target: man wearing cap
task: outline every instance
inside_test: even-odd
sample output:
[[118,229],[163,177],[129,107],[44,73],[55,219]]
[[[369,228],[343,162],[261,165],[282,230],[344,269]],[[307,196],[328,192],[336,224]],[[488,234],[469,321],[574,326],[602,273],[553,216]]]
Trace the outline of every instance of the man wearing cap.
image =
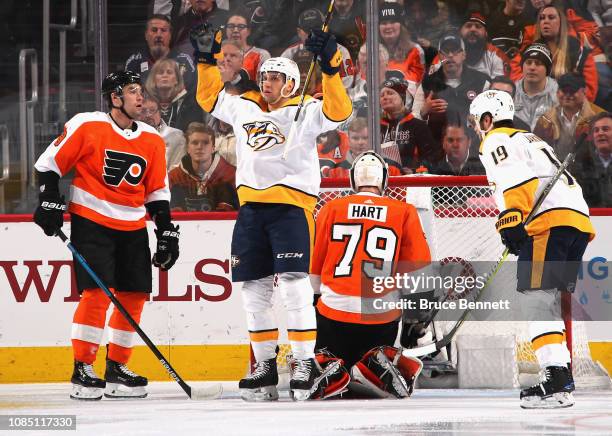
[[558,87],[557,83],[550,75],[552,64],[552,57],[547,45],[536,43],[528,47],[521,55],[521,63],[523,78],[516,82],[516,95],[514,100],[515,106],[515,115],[527,123],[533,131],[533,129],[539,117],[548,111],[548,109],[557,104],[557,91]]
[[466,48],[466,65],[488,75],[491,78],[509,74],[509,65],[510,61],[504,52],[489,42],[488,37],[487,24],[483,15],[479,12],[472,12],[468,16],[461,28],[460,33]]
[[500,4],[497,9],[490,14],[487,20],[488,28],[488,32],[492,43],[503,51],[510,58],[514,57],[519,51],[523,38],[523,29],[527,23],[524,14],[525,6],[527,0],[505,0],[505,2]]
[[408,82],[402,79],[393,78],[383,81],[380,96],[381,108],[383,112],[380,125],[381,137],[381,144],[385,145],[394,142],[400,154],[402,171],[406,174],[411,174],[424,161],[435,163],[441,159],[443,154],[440,145],[435,140],[425,122],[414,117],[410,110],[411,102],[406,104],[407,99],[412,100],[412,96],[408,91]]
[[589,123],[591,118],[604,110],[598,106],[588,101],[585,94],[586,86],[584,78],[576,73],[569,73],[559,77],[557,95],[559,104],[552,107],[543,115],[539,118],[533,132],[553,147],[559,159],[563,160],[569,152],[573,151],[576,145],[576,140],[580,135],[589,131]]
[[458,34],[448,33],[442,37],[439,43],[439,54],[442,66],[436,71],[426,76],[417,91],[412,112],[415,117],[426,120],[434,138],[440,143],[443,128],[449,118],[456,118],[465,120],[472,100],[479,94],[488,88],[490,80],[488,76],[465,65],[466,56],[464,42]]
[[[304,72],[300,61],[304,58],[308,58],[308,63],[307,70],[312,59],[312,54],[304,48],[304,43],[312,29],[322,29],[324,18],[321,12],[317,9],[311,8],[303,11],[299,16],[296,32],[299,41],[285,49],[280,56],[285,57],[293,60],[300,65],[300,72]],[[336,43],[342,57],[342,61],[339,72],[343,85],[347,89],[352,85],[355,74],[355,68],[350,54],[346,47],[339,43]]]

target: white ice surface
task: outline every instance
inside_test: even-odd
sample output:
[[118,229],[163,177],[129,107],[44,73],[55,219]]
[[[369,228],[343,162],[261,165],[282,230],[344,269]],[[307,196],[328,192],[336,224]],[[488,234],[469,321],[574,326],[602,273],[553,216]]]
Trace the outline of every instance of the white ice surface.
[[[579,392],[575,394],[576,406],[567,409],[545,410],[521,410],[518,404],[518,390],[417,390],[409,400],[340,400],[293,403],[283,391],[280,401],[272,403],[245,403],[238,396],[235,382],[224,383],[225,391],[221,399],[206,401],[189,401],[177,383],[150,383],[148,398],[141,400],[104,400],[93,402],[82,402],[69,400],[70,384],[40,384],[0,385],[0,415],[61,414],[75,414],[77,418],[77,431],[54,431],[0,431],[0,434],[23,435],[29,434],[40,435],[80,434],[87,435],[181,435],[185,434],[210,435],[386,435],[490,435],[612,435],[612,393],[608,391]],[[193,383],[195,388],[203,383]]]

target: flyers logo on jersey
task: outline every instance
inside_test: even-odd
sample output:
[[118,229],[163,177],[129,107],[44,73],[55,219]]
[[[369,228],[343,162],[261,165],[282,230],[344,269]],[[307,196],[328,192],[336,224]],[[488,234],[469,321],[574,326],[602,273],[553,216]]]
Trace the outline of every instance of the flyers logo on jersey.
[[247,133],[247,144],[255,151],[262,151],[270,148],[278,144],[284,143],[286,139],[281,133],[279,128],[272,121],[255,121],[255,122],[244,124],[243,127]]
[[138,184],[142,179],[147,166],[146,160],[140,156],[128,153],[111,150],[106,150],[105,155],[103,171],[103,179],[108,185],[115,186],[119,186],[124,179],[129,184],[134,186]]

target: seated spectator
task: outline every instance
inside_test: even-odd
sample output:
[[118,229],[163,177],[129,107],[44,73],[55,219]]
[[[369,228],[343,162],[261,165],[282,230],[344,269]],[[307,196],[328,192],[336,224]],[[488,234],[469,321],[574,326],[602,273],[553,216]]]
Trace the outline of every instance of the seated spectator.
[[401,168],[404,174],[411,174],[419,166],[422,161],[436,163],[442,158],[442,151],[439,144],[434,139],[426,123],[414,117],[410,110],[411,103],[406,104],[407,98],[412,100],[412,95],[408,93],[408,84],[405,80],[395,78],[383,81],[380,95],[380,102],[383,113],[381,120],[381,146],[386,157],[392,158],[392,155],[385,153],[385,149],[394,144],[399,152]]
[[[306,80],[312,60],[312,53],[307,50],[300,50],[293,55],[293,59],[296,63],[300,72],[300,82],[302,89],[306,86]],[[309,95],[317,99],[321,99],[323,95],[322,84],[323,78],[323,74],[320,68],[320,66],[315,64],[308,86],[306,90],[306,95]]]
[[554,106],[538,119],[533,132],[553,147],[558,158],[563,161],[567,154],[575,149],[577,139],[584,133],[588,133],[591,118],[604,110],[587,100],[585,95],[586,85],[583,77],[574,73],[569,73],[559,77],[557,95],[559,105]]
[[225,28],[227,38],[237,44],[242,51],[243,55],[243,68],[247,73],[251,81],[256,81],[259,70],[263,62],[271,57],[268,51],[249,44],[248,39],[251,33],[250,23],[246,16],[236,13],[228,18]]
[[129,70],[140,74],[142,82],[146,81],[149,72],[153,66],[158,60],[166,58],[175,60],[179,66],[185,85],[189,89],[193,89],[196,82],[196,73],[195,64],[190,54],[180,52],[170,49],[171,35],[172,29],[170,21],[165,15],[153,15],[147,21],[144,35],[147,47],[129,56],[125,65],[125,70]]
[[598,72],[599,79],[598,86],[598,92],[595,103],[608,111],[612,111],[612,25],[600,29],[601,46],[604,49],[606,61],[604,62],[598,62],[596,65]]
[[389,53],[389,57],[388,70],[396,70],[402,72],[405,79],[417,85],[423,80],[425,69],[425,58],[423,49],[416,43],[412,41],[410,32],[403,24],[403,8],[397,3],[384,2],[379,9],[379,25],[380,41],[385,47]]
[[439,175],[454,175],[458,176],[477,175],[481,175],[485,174],[485,170],[480,161],[478,154],[470,152],[471,146],[471,141],[467,133],[467,128],[463,125],[458,125],[448,124],[444,129],[442,144],[445,156],[438,164],[430,165],[429,173]]
[[492,43],[506,53],[510,59],[520,52],[520,48],[523,40],[523,29],[527,23],[524,15],[525,5],[528,0],[504,0],[504,3],[499,3],[497,9],[493,10],[487,19],[488,27],[488,32]]
[[366,42],[366,25],[364,5],[364,1],[346,0],[335,1],[329,27],[329,31],[335,35],[338,43],[347,48],[354,62],[357,58],[360,47]]
[[612,114],[609,112],[604,112],[595,116],[591,121],[591,133],[593,140],[593,145],[584,150],[578,152],[575,163],[571,170],[571,174],[575,176],[582,188],[585,200],[590,207],[612,207]]
[[231,165],[235,167],[237,166],[236,146],[236,138],[231,125],[215,118],[212,118],[211,126],[215,132],[215,149],[217,153]]
[[[494,90],[499,90],[504,91],[510,94],[514,101],[516,94],[516,85],[512,80],[505,76],[499,76],[492,79],[491,84],[489,89]],[[518,129],[529,131],[531,130],[529,125],[515,115],[513,121],[514,127]]]
[[[288,47],[282,52],[281,57],[285,57],[293,60],[297,63],[304,57],[312,59],[312,53],[305,49],[304,43],[312,29],[321,29],[323,24],[324,18],[321,12],[317,9],[306,9],[299,15],[296,31],[298,42]],[[342,44],[338,43],[337,45],[343,59],[339,73],[345,88],[349,88],[353,82],[355,75],[355,68],[349,51]]]
[[491,78],[509,74],[509,66],[510,60],[503,51],[492,44],[488,41],[487,24],[483,15],[478,12],[471,12],[459,31],[465,44],[466,52],[466,65],[485,74]]
[[215,0],[188,0],[192,7],[187,12],[177,17],[173,23],[173,38],[172,36],[173,45],[179,52],[192,53],[193,51],[189,36],[190,31],[195,27],[200,25],[205,22],[210,24],[215,28],[219,28],[227,23],[228,11],[218,8]]
[[542,115],[550,108],[557,104],[557,97],[556,95],[558,87],[557,83],[553,78],[549,77],[552,66],[552,57],[546,45],[537,43],[528,47],[521,55],[522,78],[516,82],[516,95],[514,99],[515,107],[515,116],[521,119],[530,126],[530,130],[533,130],[538,119]]
[[405,15],[405,25],[409,29],[417,43],[424,49],[426,65],[425,69],[427,72],[437,53],[437,47],[439,39],[444,33],[448,26],[448,20],[449,14],[447,4],[441,1],[423,0],[404,1]]
[[204,113],[195,100],[194,94],[188,93],[184,86],[184,82],[177,63],[171,59],[164,59],[155,63],[145,82],[145,88],[148,94],[155,98],[159,103],[162,118],[167,125],[178,129],[184,131],[190,122],[203,122],[204,118]]
[[140,120],[155,128],[163,139],[166,145],[166,165],[168,170],[179,164],[185,149],[185,137],[181,130],[168,126],[161,117],[158,101],[153,97],[146,95],[142,105],[142,111]]
[[[367,62],[368,58],[367,53],[367,47],[365,43],[359,50],[358,61],[358,72],[355,77],[353,82],[347,91],[349,96],[353,102],[354,112],[367,105],[367,95],[366,84],[367,80],[366,76],[367,70]],[[388,63],[389,55],[385,47],[381,44],[379,44],[379,60],[378,64],[379,70],[379,78],[384,78]],[[415,87],[413,91],[417,91]]]
[[[551,70],[551,76],[556,79],[569,72],[575,72],[584,76],[587,86],[587,98],[593,102],[597,93],[598,79],[592,50],[585,45],[575,37],[570,34],[566,17],[561,8],[551,4],[540,9],[535,27],[535,41],[547,45],[552,55],[553,64]],[[521,77],[520,63],[522,58],[518,54],[511,62],[511,78],[516,81]]]
[[[348,134],[338,130],[328,133],[324,143],[318,147],[322,177],[337,178],[347,178],[354,160],[360,154],[371,149],[368,140],[369,139],[367,118],[359,117],[353,119],[349,125],[348,130]],[[383,157],[389,166],[389,176],[401,175],[401,170],[398,163]]]
[[464,42],[459,35],[452,33],[445,35],[439,43],[439,54],[442,66],[432,74],[427,75],[417,91],[412,111],[415,117],[426,120],[435,140],[440,144],[442,135],[442,130],[450,118],[459,117],[462,121],[466,120],[470,105],[473,99],[484,90],[488,89],[490,80],[488,76],[465,65],[466,54]]
[[171,206],[173,210],[186,211],[223,211],[234,210],[238,208],[237,195],[235,189],[235,168],[229,164],[215,152],[215,137],[213,129],[201,123],[191,123],[185,132],[186,146],[186,152],[179,165],[169,172],[168,176],[171,194]]
[[227,40],[222,43],[221,51],[223,55],[223,59],[219,60],[218,64],[222,79],[225,84],[226,90],[231,90],[233,94],[239,95],[250,90],[258,90],[256,82],[250,79],[243,67],[244,56],[242,50],[237,43],[231,40]]

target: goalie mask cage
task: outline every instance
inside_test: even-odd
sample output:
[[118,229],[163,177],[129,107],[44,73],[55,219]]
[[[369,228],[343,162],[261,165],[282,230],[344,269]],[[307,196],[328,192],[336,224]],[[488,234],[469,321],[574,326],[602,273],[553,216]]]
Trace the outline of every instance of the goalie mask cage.
[[[417,208],[434,260],[461,259],[468,261],[497,261],[505,249],[495,228],[498,213],[493,194],[485,176],[434,176],[420,175],[416,176],[390,177],[386,195],[397,200],[411,203]],[[501,321],[466,321],[461,327],[453,340],[469,340],[469,335],[489,337],[494,343],[496,335],[499,339],[512,337],[515,345],[513,355],[513,383],[515,387],[528,385],[536,383],[539,368],[530,341],[527,322]],[[578,388],[604,388],[610,386],[610,377],[599,363],[592,360],[584,321],[572,321],[570,315],[564,313],[568,346],[571,346],[573,374]],[[329,201],[352,193],[347,179],[323,179],[315,214]],[[280,343],[277,359],[280,374],[288,371],[287,357],[290,353],[289,344]],[[436,332],[445,331],[444,321],[435,323]],[[501,362],[490,361],[487,365],[492,372]],[[516,286],[516,277],[510,277],[513,282]],[[510,261],[515,260],[515,256],[509,256]]]

